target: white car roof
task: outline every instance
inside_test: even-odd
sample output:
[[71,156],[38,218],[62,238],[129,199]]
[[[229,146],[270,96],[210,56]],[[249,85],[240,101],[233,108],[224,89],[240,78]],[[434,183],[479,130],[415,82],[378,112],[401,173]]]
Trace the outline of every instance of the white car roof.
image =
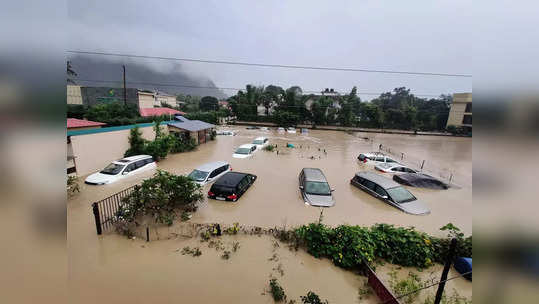
[[206,163],[196,168],[197,170],[207,172],[212,171],[220,167],[228,164],[228,162],[224,161],[218,161],[214,162]]
[[253,140],[264,140],[267,138],[265,137],[258,137]]
[[240,145],[239,148],[252,148],[252,147],[257,145],[252,144],[242,144],[244,145]]
[[122,164],[126,164],[131,162],[140,160],[143,159],[150,158],[153,156],[147,155],[136,155],[134,156],[126,157],[116,161],[113,162],[115,163]]
[[362,154],[368,157],[377,156],[384,156],[388,157],[388,156],[381,152],[368,152],[364,153],[359,153]]

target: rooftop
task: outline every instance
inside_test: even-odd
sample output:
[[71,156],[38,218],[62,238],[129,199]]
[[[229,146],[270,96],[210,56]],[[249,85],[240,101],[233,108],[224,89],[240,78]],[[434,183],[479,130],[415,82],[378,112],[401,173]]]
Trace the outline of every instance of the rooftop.
[[174,109],[168,108],[141,108],[139,111],[141,116],[146,117],[154,116],[169,115],[176,115],[180,114],[181,115],[185,115],[185,113]]
[[216,126],[199,120],[190,120],[182,116],[177,115],[179,116],[174,117],[177,119],[173,122],[167,124],[170,126],[181,129],[186,130],[191,132],[195,132],[207,129],[213,128]]
[[104,126],[106,123],[92,121],[79,119],[73,118],[67,118],[67,129],[75,128],[92,127]]
[[197,170],[204,171],[209,171],[213,170],[217,168],[229,164],[225,161],[217,161],[215,162],[207,163],[200,166],[196,168]]
[[371,172],[357,172],[356,175],[363,178],[367,179],[373,182],[386,189],[387,189],[400,186],[400,184],[399,184],[394,181],[390,179],[375,173]]
[[323,173],[320,169],[316,168],[304,168],[303,171],[305,175],[306,180],[309,181],[327,182],[327,181]]

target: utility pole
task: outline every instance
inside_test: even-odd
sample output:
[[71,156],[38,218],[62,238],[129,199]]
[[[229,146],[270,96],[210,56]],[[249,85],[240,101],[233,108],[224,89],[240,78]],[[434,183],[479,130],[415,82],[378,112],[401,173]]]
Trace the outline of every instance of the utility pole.
[[127,95],[126,80],[125,65],[123,65],[123,83],[124,99],[124,106],[128,105],[127,104]]
[[451,242],[448,254],[442,274],[441,278],[436,295],[435,299],[434,304],[438,304],[441,302],[442,296],[450,267],[452,263],[457,243],[457,239],[453,238]]

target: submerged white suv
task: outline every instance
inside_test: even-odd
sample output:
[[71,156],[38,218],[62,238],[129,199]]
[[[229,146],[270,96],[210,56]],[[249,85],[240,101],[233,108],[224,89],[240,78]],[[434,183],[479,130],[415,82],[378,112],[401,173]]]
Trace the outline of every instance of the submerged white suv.
[[268,138],[264,137],[258,137],[254,139],[252,143],[253,144],[257,146],[257,149],[260,149],[267,145],[269,142]]
[[151,155],[137,155],[135,156],[127,157],[113,162],[102,170],[88,176],[85,181],[86,184],[95,185],[100,185],[112,183],[127,176],[132,176],[144,171],[157,168],[155,162]]
[[384,163],[392,163],[397,164],[399,163],[388,156],[380,152],[371,152],[369,153],[361,153],[357,158],[359,162],[367,163],[371,163],[375,165],[378,165]]
[[223,175],[228,172],[232,170],[229,163],[225,161],[215,161],[217,162],[207,163],[198,167],[189,174],[188,177],[195,181],[199,185],[203,186],[216,180]]

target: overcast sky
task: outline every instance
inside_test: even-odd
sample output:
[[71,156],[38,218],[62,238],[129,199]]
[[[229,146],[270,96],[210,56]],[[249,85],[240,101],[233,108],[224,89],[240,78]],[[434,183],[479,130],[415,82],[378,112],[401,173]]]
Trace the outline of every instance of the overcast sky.
[[[184,4],[176,1],[68,1],[68,49],[160,56],[294,65],[339,67],[465,74],[473,74],[472,67],[471,1],[448,1],[444,4],[437,1],[294,1],[190,1]],[[181,68],[189,73],[210,78],[220,87],[243,87],[247,84],[263,85],[274,84],[286,87],[299,84],[304,90],[321,90],[327,87],[348,92],[354,84],[362,92],[382,93],[404,85],[417,94],[436,94],[472,91],[472,78],[436,77],[350,72],[300,70],[222,65],[202,63],[181,63]],[[167,61],[143,60],[157,69],[166,70],[174,66]],[[361,95],[365,99],[372,99],[372,95]],[[236,92],[226,91],[230,95]]]

